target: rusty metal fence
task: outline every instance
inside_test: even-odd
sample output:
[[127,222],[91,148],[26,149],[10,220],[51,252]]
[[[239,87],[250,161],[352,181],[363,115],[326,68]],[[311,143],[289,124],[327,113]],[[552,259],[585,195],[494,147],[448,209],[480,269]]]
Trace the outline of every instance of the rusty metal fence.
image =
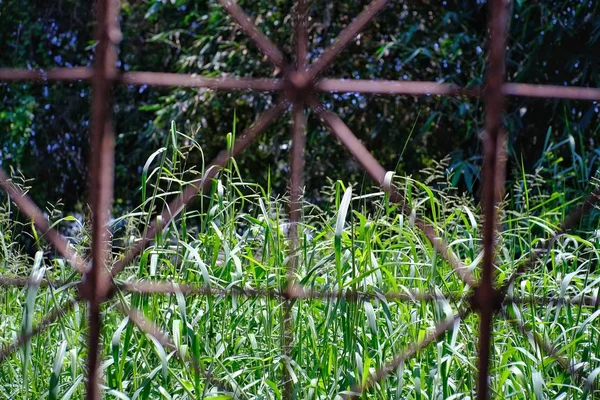
[[[89,318],[87,399],[100,399],[99,352],[102,324],[100,307],[115,295],[116,284],[113,279],[149,245],[157,233],[180,213],[185,205],[207,187],[220,169],[233,157],[238,155],[277,118],[291,108],[293,141],[290,165],[290,204],[291,240],[297,244],[297,224],[301,217],[301,200],[304,167],[306,108],[311,108],[334,135],[407,216],[411,213],[402,196],[392,183],[388,173],[338,116],[326,108],[317,98],[317,92],[350,92],[421,96],[430,95],[483,97],[487,109],[484,139],[483,192],[484,220],[483,241],[484,255],[481,281],[477,280],[428,222],[418,219],[415,223],[470,290],[469,307],[458,311],[419,342],[411,345],[369,376],[365,383],[354,387],[342,396],[347,399],[360,397],[404,362],[445,333],[456,321],[472,313],[479,313],[480,324],[477,398],[489,399],[490,348],[493,334],[493,321],[496,316],[504,317],[522,334],[530,338],[576,380],[586,385],[585,371],[525,325],[508,317],[503,308],[503,304],[516,301],[507,296],[507,291],[517,278],[533,266],[559,236],[573,228],[585,213],[593,208],[599,200],[600,191],[594,192],[566,219],[561,228],[545,246],[532,252],[530,258],[519,266],[501,287],[494,284],[495,238],[497,231],[497,204],[504,188],[505,157],[503,152],[506,140],[502,125],[505,96],[517,96],[585,100],[600,100],[600,89],[592,88],[506,83],[504,76],[509,0],[489,0],[489,57],[485,87],[479,88],[464,88],[433,82],[343,80],[321,77],[323,72],[356,36],[391,0],[374,0],[344,28],[335,42],[311,65],[307,60],[307,13],[309,0],[297,0],[295,7],[295,62],[289,62],[279,49],[261,32],[234,0],[219,0],[221,5],[271,62],[284,73],[284,79],[206,78],[193,75],[147,72],[121,72],[116,68],[117,46],[122,37],[118,23],[119,0],[99,0],[97,4],[96,49],[93,67],[63,68],[47,71],[0,69],[0,82],[19,81],[92,81],[91,159],[89,166],[90,192],[89,197],[92,213],[92,248],[89,263],[76,254],[66,239],[50,226],[44,215],[25,193],[12,183],[8,175],[0,169],[0,185],[61,255],[82,275],[78,298],[74,298],[50,312],[29,332],[22,335],[0,351],[0,363],[71,309],[79,300],[89,303]],[[225,149],[212,162],[203,176],[199,176],[155,219],[142,238],[113,265],[108,265],[111,252],[107,224],[112,203],[114,156],[114,135],[111,120],[111,87],[118,84],[282,92],[281,100],[257,119],[236,141],[231,151]],[[291,312],[293,299],[319,299],[342,298],[356,302],[368,300],[372,295],[352,291],[336,292],[317,291],[303,287],[295,281],[296,260],[292,259],[287,270],[287,288],[283,290],[259,290],[231,289],[223,291],[166,282],[139,282],[118,285],[120,290],[142,293],[177,293],[206,296],[221,294],[276,298],[284,303],[284,339],[289,343],[292,326]],[[175,351],[179,350],[166,333],[136,310],[122,306],[122,310],[140,330],[153,336],[165,346]],[[434,294],[414,293],[386,293],[386,298],[393,301],[438,299]],[[192,358],[190,362],[195,370],[207,383],[226,391],[226,387]],[[283,395],[286,400],[294,397],[292,384],[284,366],[282,375]],[[28,279],[1,277],[1,286],[27,286]],[[584,305],[597,305],[598,299],[580,296],[572,301]],[[546,305],[561,299],[540,298],[534,300]],[[289,348],[284,343],[283,352],[289,362]]]

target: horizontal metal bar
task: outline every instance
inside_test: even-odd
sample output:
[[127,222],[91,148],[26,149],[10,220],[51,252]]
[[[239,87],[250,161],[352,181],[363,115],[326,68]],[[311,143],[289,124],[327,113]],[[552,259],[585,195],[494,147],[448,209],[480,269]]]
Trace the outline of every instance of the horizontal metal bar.
[[471,88],[463,88],[449,84],[426,81],[403,81],[381,80],[341,79],[322,78],[316,85],[317,90],[325,92],[348,92],[365,93],[387,95],[412,95],[419,96],[434,95],[457,96],[472,96],[477,97],[481,95],[481,89],[477,87]]
[[24,69],[0,68],[0,82],[25,81],[63,81],[86,80],[91,80],[93,73],[93,68],[89,67],[73,67],[71,68],[58,68],[49,70],[39,69],[34,70]]
[[[220,77],[214,78],[201,76],[194,74],[151,72],[141,71],[143,72],[126,72],[118,74],[116,81],[124,84],[140,86],[145,85],[157,87],[188,87],[213,89],[230,91],[237,90],[275,91],[284,89],[284,81],[276,79],[250,78]],[[62,81],[91,80],[93,76],[93,68],[87,67],[76,67],[72,68],[61,68],[50,70],[29,70],[0,68],[0,82],[29,81]]]
[[282,290],[271,288],[252,288],[230,287],[226,289],[215,288],[164,281],[142,281],[129,282],[117,285],[122,291],[150,294],[170,294],[181,293],[187,295],[212,296],[216,297],[220,296],[237,295],[248,297],[255,297],[289,299],[338,299],[342,298],[348,301],[358,301],[381,300],[385,299],[389,301],[457,301],[461,299],[461,294],[454,294],[447,296],[441,294],[411,291],[391,292],[383,294],[363,292],[352,290],[334,291],[308,288],[298,285],[292,285],[288,290]]
[[505,303],[513,303],[525,306],[530,304],[543,305],[564,305],[588,307],[596,307],[600,306],[600,297],[596,295],[594,296],[587,296],[577,295],[571,298],[563,297],[528,296],[513,298],[506,298]]
[[519,83],[505,83],[502,90],[505,95],[523,97],[546,98],[566,99],[587,101],[600,100],[600,88],[565,86],[546,85]]
[[[480,97],[483,93],[483,89],[476,87],[465,88],[449,84],[425,81],[364,80],[323,78],[316,83],[316,89],[323,92],[344,92],[389,95],[402,95],[425,96],[430,95]],[[285,84],[284,80],[263,78],[212,78],[191,74],[169,73],[138,71],[140,72],[126,72],[119,75],[116,80],[121,83],[139,86],[144,85],[159,87],[192,87],[231,91],[238,90],[277,91],[284,90]],[[507,96],[566,99],[588,101],[600,100],[600,88],[565,86],[519,83],[504,83],[503,88],[503,94]],[[46,70],[35,70],[0,68],[0,82],[31,81],[62,81],[91,80],[93,73],[93,69],[88,67],[75,67]]]
[[[316,89],[323,92],[360,93],[387,95],[402,95],[425,96],[433,95],[450,96],[462,96],[479,97],[483,95],[484,89],[475,86],[466,88],[450,84],[427,81],[409,81],[340,79],[322,78],[316,85]],[[595,88],[517,83],[504,83],[502,87],[502,93],[508,96],[542,98],[569,99],[587,101],[600,100],[600,88]]]
[[155,72],[126,72],[120,76],[119,81],[124,84],[130,84],[139,86],[144,85],[159,87],[189,87],[215,89],[228,91],[237,90],[276,91],[284,89],[284,81],[276,79],[248,78],[240,78],[226,77],[212,78],[204,77],[194,74],[163,73]]

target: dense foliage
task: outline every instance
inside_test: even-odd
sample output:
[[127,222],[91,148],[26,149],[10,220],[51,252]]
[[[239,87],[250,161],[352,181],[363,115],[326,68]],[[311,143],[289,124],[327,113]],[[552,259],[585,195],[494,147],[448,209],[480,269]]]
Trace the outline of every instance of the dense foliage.
[[[327,211],[305,202],[299,252],[286,237],[285,201],[270,195],[269,189],[243,180],[234,161],[221,172],[199,206],[188,207],[117,277],[116,284],[164,281],[189,285],[200,291],[208,288],[226,295],[142,294],[123,287],[103,308],[103,330],[101,350],[102,392],[107,399],[286,399],[281,382],[283,367],[289,372],[295,399],[334,399],[357,383],[364,383],[368,376],[412,343],[418,342],[458,311],[467,308],[470,291],[414,225],[415,216],[427,220],[477,278],[481,272],[481,210],[472,196],[460,195],[446,178],[447,160],[426,171],[431,179],[424,183],[399,177],[394,181],[415,212],[406,218],[383,193],[367,191],[336,181],[321,192],[332,207]],[[560,221],[583,200],[570,185],[581,178],[559,168],[549,180],[544,175],[523,174],[509,186],[500,213],[502,231],[498,238],[495,278],[500,285],[539,249],[550,244],[550,250],[507,291],[519,303],[504,302],[505,317],[495,318],[490,385],[493,399],[594,399],[589,387],[600,375],[600,341],[598,299],[600,248],[599,209],[590,210],[572,232],[547,240],[558,232]],[[4,197],[0,203],[0,258],[3,277],[21,276],[53,283],[48,286],[0,287],[0,339],[7,344],[20,332],[29,333],[42,317],[74,296],[79,276],[28,225],[20,227],[14,218],[14,205]],[[87,349],[86,302],[82,302],[0,364],[0,396],[17,399],[75,399],[84,397]],[[454,323],[446,333],[392,371],[366,394],[365,399],[442,399],[473,398],[476,389],[479,318],[473,314]],[[198,152],[197,144],[170,146],[148,163],[147,173],[139,176],[147,200],[113,223],[116,260],[121,247],[140,239],[155,205],[162,211],[165,200],[180,193],[189,183],[185,178],[189,157]],[[284,355],[282,298],[253,296],[252,290],[280,290],[286,287],[286,271],[292,257],[297,257],[296,280],[307,288],[322,291],[357,291],[372,296],[356,302],[330,296],[293,301],[289,360]],[[185,360],[166,341],[145,333],[119,309],[136,308],[168,335]],[[532,339],[536,335],[560,349],[560,356],[575,360],[582,379],[572,377]],[[89,227],[77,223],[69,236],[81,255],[89,252]],[[435,301],[396,300],[393,295],[413,292],[438,294]],[[22,254],[20,244],[23,231],[34,235],[35,257]],[[543,171],[550,171],[560,147],[536,161]],[[212,384],[194,370],[188,357],[195,357],[212,375]],[[52,224],[71,225],[70,219],[51,213]],[[523,324],[527,333],[520,334],[513,324]],[[583,297],[591,299],[585,306],[575,304]]]
[[[486,1],[449,0],[440,2],[393,1],[324,74],[331,77],[442,81],[464,86],[483,84],[486,57]],[[483,105],[478,99],[433,97],[337,95],[322,95],[388,169],[421,177],[423,168],[451,153],[452,161],[447,172],[454,175],[452,182],[462,188],[476,191],[481,160],[478,137],[483,128]],[[274,77],[278,74],[214,0],[198,2],[150,0],[121,2],[121,25],[125,36],[120,48],[119,65],[121,69],[196,73],[208,76]],[[62,198],[70,209],[84,199],[89,121],[89,88],[84,84],[17,84],[1,84],[0,137],[2,163],[18,167],[29,177],[37,178],[36,198],[53,201]],[[223,147],[226,133],[231,131],[235,112],[240,129],[247,126],[274,101],[272,94],[215,92],[207,90],[122,87],[116,90],[117,170],[116,202],[129,208],[136,203],[138,183],[134,178],[148,155],[165,142],[170,120],[176,120],[179,128],[200,141],[208,159]],[[570,0],[561,2],[512,1],[507,74],[509,81],[597,87],[600,81],[598,66],[600,51],[600,3]],[[2,48],[0,67],[51,68],[55,66],[89,65],[93,57],[92,24],[94,13],[84,2],[65,0],[53,2],[4,0],[0,4]],[[505,122],[510,136],[511,166],[523,163],[532,172],[533,160],[539,158],[547,138],[553,142],[571,137],[578,153],[591,153],[597,150],[599,113],[597,103],[511,98]],[[308,197],[316,201],[329,171],[337,171],[335,178],[362,180],[363,173],[312,115],[309,122]],[[278,191],[284,189],[290,139],[288,118],[283,118],[239,161],[247,179],[265,183],[268,168]],[[310,57],[313,61],[368,1],[312,1],[310,12]],[[238,1],[256,21],[259,27],[291,57],[293,1]]]

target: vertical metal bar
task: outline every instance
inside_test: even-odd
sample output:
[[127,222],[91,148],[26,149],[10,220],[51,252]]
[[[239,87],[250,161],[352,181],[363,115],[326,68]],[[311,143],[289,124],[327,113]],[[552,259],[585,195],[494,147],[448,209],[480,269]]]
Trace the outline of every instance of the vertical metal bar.
[[118,0],[98,0],[97,5],[97,24],[95,30],[95,36],[98,41],[95,52],[94,73],[92,80],[92,95],[91,159],[89,164],[90,188],[90,200],[92,215],[92,268],[86,275],[82,293],[89,303],[88,373],[87,400],[100,400],[98,372],[101,324],[100,308],[103,297],[107,294],[109,282],[105,264],[110,256],[109,235],[107,224],[111,208],[113,188],[114,140],[110,118],[111,96],[111,85],[117,75],[116,64],[117,53],[115,44],[120,40],[120,33],[117,22],[118,14]]
[[[298,224],[301,218],[302,212],[302,196],[304,181],[304,171],[305,163],[304,154],[306,142],[305,132],[306,122],[306,117],[304,109],[304,103],[298,100],[293,107],[293,136],[291,152],[290,171],[290,220],[289,239],[293,241],[294,252],[298,244]],[[294,275],[297,259],[295,252],[288,272],[288,284],[292,284],[294,279]]]
[[[288,237],[291,241],[292,255],[287,267],[286,292],[289,294],[295,285],[295,274],[299,260],[299,249],[298,224],[301,219],[302,211],[302,196],[305,164],[304,153],[306,141],[305,135],[306,121],[304,100],[299,88],[293,88],[296,92],[294,96],[292,134],[292,143],[290,165],[290,228],[288,232]],[[289,400],[293,399],[293,385],[288,369],[290,367],[291,349],[293,345],[293,325],[292,314],[293,300],[287,295],[284,306],[284,322],[283,343],[284,359],[282,375],[284,386],[284,399]],[[306,27],[307,7],[306,0],[298,0],[296,4],[295,34],[296,38],[296,72],[303,82],[306,69],[307,51],[307,34]]]
[[[289,236],[295,245],[293,247],[296,251],[298,236],[297,238],[298,230],[297,225],[301,218],[302,202],[302,191],[304,179],[304,167],[305,165],[304,154],[306,142],[305,134],[306,124],[306,117],[304,109],[305,105],[302,94],[296,93],[293,109],[292,142],[290,165],[290,223]],[[296,67],[298,76],[303,76],[306,70],[307,52],[307,42],[306,19],[307,7],[306,0],[298,0],[296,7]],[[297,257],[294,255],[288,269],[288,287],[293,281],[293,277],[296,265]]]
[[504,106],[503,84],[506,40],[506,27],[508,10],[506,0],[494,0],[489,3],[490,47],[485,98],[487,107],[486,122],[486,131],[484,141],[484,163],[483,170],[484,182],[483,203],[485,216],[483,238],[484,255],[482,277],[480,285],[477,290],[477,306],[480,312],[479,366],[477,391],[479,400],[487,400],[490,396],[488,377],[490,366],[490,355],[491,351],[493,318],[496,311],[495,302],[496,293],[493,284],[497,216],[496,207],[504,185],[504,158],[503,149],[505,145],[505,137],[502,127],[502,121]]

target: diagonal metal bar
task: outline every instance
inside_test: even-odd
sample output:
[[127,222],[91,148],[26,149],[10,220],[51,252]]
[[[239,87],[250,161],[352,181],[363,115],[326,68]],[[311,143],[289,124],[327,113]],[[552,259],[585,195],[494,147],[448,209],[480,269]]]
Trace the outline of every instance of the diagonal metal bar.
[[42,318],[42,320],[29,332],[23,335],[21,335],[13,342],[0,351],[0,363],[1,363],[17,351],[22,346],[56,322],[60,317],[72,311],[78,300],[72,298],[66,303],[56,307]]
[[160,343],[164,347],[176,351],[182,361],[189,359],[191,360],[194,371],[197,375],[204,378],[207,382],[216,387],[222,392],[229,394],[234,391],[227,389],[224,384],[213,377],[212,373],[203,369],[198,360],[193,356],[192,352],[188,352],[187,355],[181,351],[164,331],[158,326],[143,315],[139,310],[130,308],[120,303],[118,307],[122,313],[129,317],[130,321],[134,323],[137,328],[144,333],[150,335]]
[[415,355],[421,350],[439,338],[449,330],[458,320],[463,319],[471,312],[470,309],[465,309],[446,320],[438,324],[432,332],[423,338],[420,342],[411,344],[403,351],[397,355],[389,362],[371,374],[364,385],[358,385],[354,387],[348,392],[344,393],[342,399],[358,399],[363,395],[365,391],[372,387],[377,383],[385,378],[392,373],[403,363]]
[[[584,384],[588,384],[584,369],[580,368],[576,369],[576,365],[574,361],[562,355],[560,349],[548,342],[533,329],[530,324],[525,324],[522,320],[511,317],[504,308],[501,312],[506,321],[513,325],[519,332],[534,341],[537,346],[544,351],[544,353],[554,359],[564,372],[568,374],[573,378]],[[597,389],[597,385],[593,383],[590,388],[593,391]]]
[[177,198],[173,200],[161,214],[162,225],[158,225],[156,221],[152,223],[141,240],[128,250],[120,260],[115,263],[111,271],[112,278],[118,274],[144,249],[148,246],[160,229],[166,227],[200,191],[205,190],[209,185],[212,179],[223,166],[233,157],[237,156],[263,132],[270,126],[272,122],[284,112],[288,107],[288,103],[285,99],[280,101],[270,109],[259,117],[258,120],[242,133],[241,137],[236,140],[232,151],[224,150],[210,163],[203,176],[199,175],[192,182]]
[[394,302],[403,301],[413,302],[426,301],[460,301],[463,293],[453,293],[446,295],[435,293],[412,291],[403,291],[383,293],[373,293],[350,290],[334,291],[326,289],[306,288],[300,285],[293,285],[286,290],[282,290],[274,288],[244,288],[237,286],[232,286],[225,289],[199,286],[173,282],[141,280],[137,281],[116,284],[118,288],[125,292],[149,294],[173,294],[180,293],[185,295],[206,296],[216,297],[237,295],[252,298],[266,298],[312,300],[318,299],[327,300],[343,299],[350,302],[358,302],[378,300],[385,300]]
[[219,2],[223,7],[231,16],[248,36],[258,47],[269,60],[278,68],[285,71],[287,65],[285,58],[278,48],[269,38],[259,31],[254,22],[252,22],[247,14],[240,7],[235,0],[219,0]]
[[308,18],[308,0],[296,0],[296,23],[295,27],[296,43],[296,67],[297,71],[304,72],[307,63],[308,35],[308,26],[307,22]]
[[42,69],[33,70],[6,68],[0,68],[0,82],[33,81],[40,81],[44,82],[49,81],[63,81],[86,80],[91,80],[93,73],[93,68],[89,67],[73,67],[69,68],[58,68],[46,71]]
[[86,396],[88,400],[100,400],[99,357],[102,327],[100,309],[102,300],[109,291],[110,282],[106,273],[106,264],[110,257],[110,235],[108,223],[112,203],[114,156],[114,135],[111,122],[111,87],[117,75],[116,63],[117,59],[117,45],[122,36],[118,24],[119,0],[101,0],[96,3],[97,11],[97,23],[95,29],[95,36],[98,41],[95,51],[94,64],[94,74],[92,80],[92,110],[90,180],[90,197],[92,228],[92,247],[91,251],[92,263],[91,269],[84,277],[81,293],[89,305],[88,364],[87,391]]
[[[327,110],[325,106],[312,97],[309,97],[308,103],[315,111],[325,124],[363,167],[375,182],[384,188],[384,190],[390,194],[390,200],[400,204],[403,214],[410,216],[412,212],[405,203],[405,199],[396,189],[393,185],[387,185],[385,181],[386,171],[369,152],[337,115]],[[475,280],[472,274],[437,233],[431,225],[417,217],[415,224],[425,235],[431,243],[435,250],[440,253],[451,266],[455,272],[464,283],[472,287],[475,285]]]
[[482,201],[485,215],[483,231],[483,247],[484,251],[482,277],[474,297],[475,304],[480,314],[479,343],[479,361],[477,391],[478,399],[485,400],[490,398],[489,380],[490,360],[493,330],[493,320],[496,312],[497,302],[497,295],[493,282],[494,278],[495,244],[497,236],[497,205],[501,194],[504,190],[505,165],[504,148],[506,139],[502,127],[502,118],[504,111],[504,97],[502,90],[504,76],[506,44],[506,28],[508,17],[508,9],[506,0],[492,0],[489,4],[490,45],[487,78],[487,88],[485,93],[486,107],[486,129],[484,141],[484,163],[483,168],[484,184]]
[[504,294],[520,275],[531,269],[540,258],[549,251],[559,237],[573,229],[583,216],[591,211],[597,205],[600,200],[600,187],[591,193],[582,204],[569,215],[564,221],[558,232],[546,242],[539,242],[543,244],[540,248],[533,250],[530,254],[528,259],[518,267],[504,284],[500,290]]
[[307,75],[307,81],[312,81],[325,70],[356,36],[364,27],[368,23],[374,18],[376,14],[384,8],[388,4],[389,0],[373,0],[352,22],[341,31],[337,39],[313,64],[309,69]]
[[35,226],[42,234],[54,247],[78,272],[83,273],[87,270],[86,263],[77,254],[67,240],[55,229],[51,228],[47,219],[42,212],[29,197],[25,192],[12,183],[10,178],[5,171],[0,168],[0,185],[7,193],[17,206],[28,218],[32,220]]

